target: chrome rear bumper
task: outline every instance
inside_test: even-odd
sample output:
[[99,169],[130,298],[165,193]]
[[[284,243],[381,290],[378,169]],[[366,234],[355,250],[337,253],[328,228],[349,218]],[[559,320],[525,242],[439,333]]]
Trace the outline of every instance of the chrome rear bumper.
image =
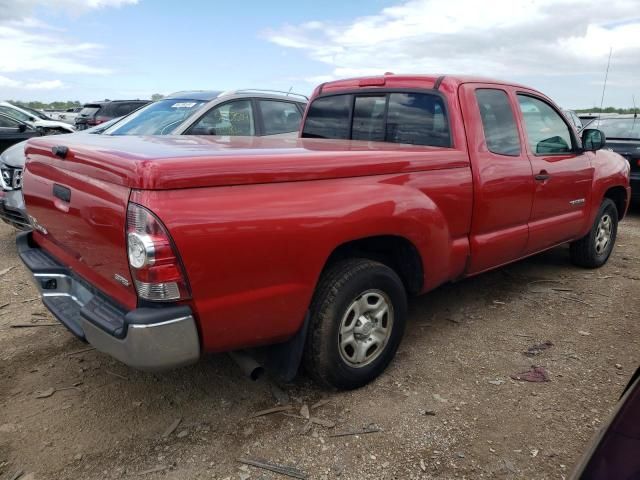
[[78,277],[43,250],[30,242],[31,233],[22,233],[17,238],[18,251],[22,260],[31,271],[36,285],[42,296],[42,301],[58,320],[74,334],[103,352],[134,368],[153,371],[167,370],[196,362],[200,356],[200,344],[196,323],[189,307],[182,305],[162,305],[155,308],[140,308],[127,311]]

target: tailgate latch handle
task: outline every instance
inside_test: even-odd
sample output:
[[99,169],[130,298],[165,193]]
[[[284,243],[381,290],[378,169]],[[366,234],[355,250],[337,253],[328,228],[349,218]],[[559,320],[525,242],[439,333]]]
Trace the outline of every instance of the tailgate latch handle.
[[62,159],[65,159],[68,153],[68,147],[64,146],[53,146],[51,150],[54,155]]

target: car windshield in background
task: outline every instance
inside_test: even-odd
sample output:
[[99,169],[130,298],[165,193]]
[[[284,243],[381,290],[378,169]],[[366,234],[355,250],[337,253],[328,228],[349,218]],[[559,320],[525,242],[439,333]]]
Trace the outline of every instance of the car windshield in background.
[[206,103],[205,101],[197,100],[173,99],[164,99],[151,104],[143,108],[132,114],[124,120],[105,132],[108,135],[162,135],[169,134],[179,126],[182,122]]
[[599,129],[604,132],[605,136],[608,138],[635,139],[640,139],[640,118],[601,118],[589,123],[587,128]]

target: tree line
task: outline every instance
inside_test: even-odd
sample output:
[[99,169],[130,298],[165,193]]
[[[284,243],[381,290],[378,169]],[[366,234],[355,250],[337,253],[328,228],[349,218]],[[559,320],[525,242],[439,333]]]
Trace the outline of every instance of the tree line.
[[[81,102],[77,100],[57,101],[48,103],[39,101],[27,101],[29,102],[14,100],[8,100],[9,103],[18,106],[23,106],[38,110],[66,110],[71,108],[82,107],[85,102]],[[151,95],[151,100],[156,101],[164,98],[164,95],[158,93]],[[104,100],[108,102],[108,99]]]
[[594,107],[590,108],[573,110],[577,113],[609,113],[628,114],[632,114],[638,112],[638,109],[634,107],[627,108],[605,107],[607,108]]

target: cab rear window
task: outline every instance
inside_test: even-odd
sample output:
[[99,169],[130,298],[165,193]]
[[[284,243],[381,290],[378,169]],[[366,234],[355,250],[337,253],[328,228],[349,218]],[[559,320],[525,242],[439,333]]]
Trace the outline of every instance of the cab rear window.
[[404,92],[379,92],[358,94],[341,94],[317,98],[310,106],[302,133],[302,138],[347,139],[431,146],[451,147],[451,138],[444,100],[438,95],[426,93]]

